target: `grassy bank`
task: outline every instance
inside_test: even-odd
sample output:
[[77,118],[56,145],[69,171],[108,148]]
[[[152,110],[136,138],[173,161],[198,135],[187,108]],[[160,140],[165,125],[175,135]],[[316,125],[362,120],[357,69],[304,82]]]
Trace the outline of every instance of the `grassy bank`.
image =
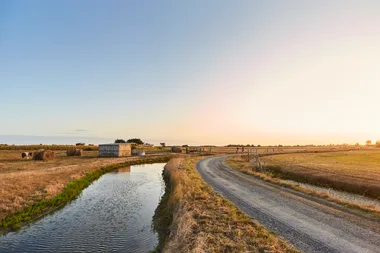
[[196,170],[196,161],[200,159],[195,157],[183,159],[177,158],[172,160],[165,166],[164,175],[166,183],[166,192],[156,212],[154,219],[154,227],[158,231],[160,236],[157,251],[170,252],[298,252],[285,242],[266,230],[262,226],[255,222],[249,217],[237,209],[232,203],[216,194],[211,187],[204,182]]
[[226,159],[226,164],[230,167],[234,169],[238,170],[244,173],[261,179],[265,181],[286,187],[295,190],[317,197],[326,199],[339,204],[362,212],[367,213],[376,217],[380,217],[380,211],[373,206],[357,204],[353,202],[348,202],[325,193],[321,193],[316,191],[311,190],[301,186],[288,183],[283,181],[281,176],[278,172],[274,172],[269,169],[265,172],[260,172],[253,170],[253,166],[252,163],[247,161],[246,159],[239,156],[234,156]]
[[365,151],[356,151],[344,152],[322,153],[289,154],[263,157],[262,160],[266,162],[268,169],[277,174],[276,176],[282,178],[296,181],[335,189],[375,198],[380,200],[380,150],[367,150]]
[[144,164],[160,162],[167,162],[171,157],[158,157],[154,158],[147,158],[110,165],[88,173],[82,177],[67,184],[62,192],[50,199],[43,199],[33,202],[35,203],[19,211],[2,219],[0,223],[0,232],[4,232],[20,228],[23,225],[41,217],[42,216],[54,210],[75,199],[86,187],[106,173],[116,169],[132,165]]

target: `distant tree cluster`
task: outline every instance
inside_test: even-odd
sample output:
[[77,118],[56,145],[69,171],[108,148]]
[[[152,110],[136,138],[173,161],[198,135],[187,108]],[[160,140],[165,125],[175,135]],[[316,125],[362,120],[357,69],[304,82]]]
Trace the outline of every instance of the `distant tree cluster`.
[[138,145],[142,145],[145,143],[139,138],[131,138],[133,139],[129,139],[128,138],[127,143],[134,143]]
[[139,138],[131,138],[133,139],[129,139],[126,141],[123,139],[117,139],[116,138],[115,143],[134,143],[138,145],[142,145],[145,143]]
[[230,144],[225,147],[243,147],[241,146],[250,147],[255,147],[255,145],[251,144],[245,144],[247,145],[241,144]]

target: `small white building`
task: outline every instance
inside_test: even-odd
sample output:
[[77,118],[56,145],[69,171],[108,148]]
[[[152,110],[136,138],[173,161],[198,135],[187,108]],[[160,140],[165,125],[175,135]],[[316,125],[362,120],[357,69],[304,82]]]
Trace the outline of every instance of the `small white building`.
[[106,157],[115,157],[130,156],[131,154],[131,144],[127,143],[114,143],[112,144],[99,144],[99,156]]

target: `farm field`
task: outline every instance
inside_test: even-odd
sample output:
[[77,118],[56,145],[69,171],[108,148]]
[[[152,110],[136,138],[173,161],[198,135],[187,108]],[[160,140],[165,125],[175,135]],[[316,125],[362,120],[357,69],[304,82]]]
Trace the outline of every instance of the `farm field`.
[[89,172],[97,170],[103,167],[115,164],[139,159],[139,157],[107,158],[101,158],[97,157],[98,151],[84,151],[83,157],[67,157],[65,151],[56,151],[56,159],[51,161],[42,161],[24,160],[20,158],[23,151],[5,150],[0,150],[0,220],[7,216],[32,204],[38,200],[45,199],[49,199],[60,193],[69,182],[82,177]]
[[[359,149],[358,147],[352,146],[298,146],[300,147],[292,146],[279,147],[267,146],[263,146],[257,147],[244,147],[244,154],[246,154],[249,149],[251,153],[254,150],[263,155],[268,154],[292,153],[303,152],[333,152],[345,150],[352,150]],[[211,153],[216,155],[229,154],[236,154],[236,147],[232,147],[212,146]],[[208,146],[193,146],[190,148],[205,148],[205,151],[208,151]],[[240,145],[238,152],[240,154],[242,154],[242,150]]]
[[323,153],[311,153],[285,154],[262,157],[262,161],[266,161],[267,168],[276,172],[282,177],[297,181],[319,185],[368,196],[374,198],[380,199],[380,150],[358,150],[356,151],[333,152]]

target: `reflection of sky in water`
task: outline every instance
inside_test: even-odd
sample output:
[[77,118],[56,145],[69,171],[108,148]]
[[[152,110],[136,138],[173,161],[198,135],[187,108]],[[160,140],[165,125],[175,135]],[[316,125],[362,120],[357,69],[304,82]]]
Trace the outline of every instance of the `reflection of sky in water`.
[[152,217],[164,190],[164,186],[161,175],[164,164],[153,164],[128,167],[106,174],[82,192],[79,198],[61,210],[15,233],[10,233],[0,238],[0,252],[67,252],[78,251],[87,252],[98,251],[147,252],[153,249],[157,243],[157,235],[151,231]]

